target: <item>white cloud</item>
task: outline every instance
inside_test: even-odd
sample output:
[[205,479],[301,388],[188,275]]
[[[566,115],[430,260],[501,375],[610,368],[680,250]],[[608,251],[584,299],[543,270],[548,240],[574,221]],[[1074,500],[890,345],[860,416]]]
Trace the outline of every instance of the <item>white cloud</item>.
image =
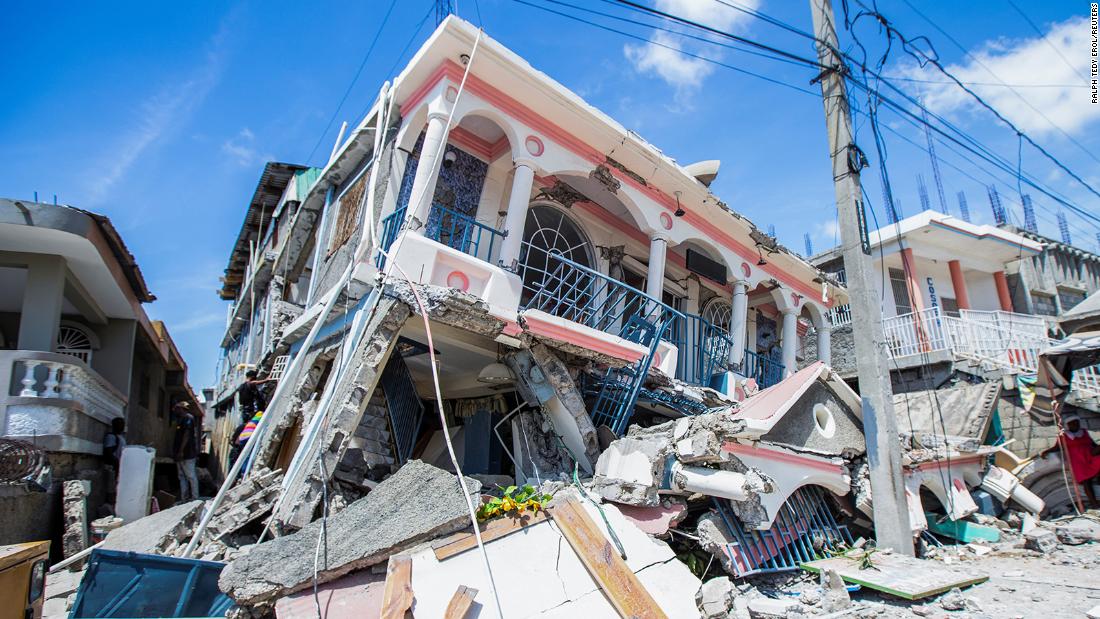
[[[689,105],[688,97],[701,86],[704,79],[713,72],[715,65],[704,60],[685,55],[676,50],[688,51],[695,53],[704,49],[704,44],[686,45],[685,39],[663,31],[656,31],[648,43],[624,46],[624,55],[638,73],[655,75],[676,89],[678,102],[682,106]],[[737,29],[750,19],[748,15],[717,3],[712,0],[657,0],[656,9],[727,32]],[[741,0],[740,5],[753,9],[759,7],[759,0]],[[705,56],[716,59],[720,56],[712,48],[706,48]]]
[[832,219],[817,224],[813,230],[812,237],[825,241],[831,245],[839,242],[839,226],[836,219]]
[[175,335],[204,328],[210,326],[224,323],[226,319],[224,313],[220,313],[200,314],[180,321],[169,324],[169,332]]
[[221,151],[230,157],[243,167],[249,167],[258,163],[262,163],[274,159],[273,155],[261,152],[255,145],[256,139],[254,134],[249,128],[245,127],[238,134],[222,143]]
[[[963,82],[978,82],[970,88],[1024,131],[1039,136],[1058,133],[1052,122],[1071,135],[1080,133],[1083,128],[1100,117],[1100,106],[1090,104],[1090,94],[1085,78],[1089,73],[1090,34],[1088,20],[1082,16],[1051,25],[1045,40],[1040,36],[1015,40],[1000,39],[987,41],[971,51],[965,62],[946,66],[948,70]],[[926,106],[939,113],[977,112],[983,108],[970,96],[954,84],[922,84]],[[911,66],[902,71],[906,77],[942,82],[948,79],[931,66],[922,68]],[[1015,90],[1001,86],[1001,82],[1017,86]],[[1056,87],[1037,87],[1041,85],[1060,85]]]
[[192,71],[172,81],[141,103],[132,128],[108,148],[91,167],[88,194],[90,204],[102,202],[118,182],[123,179],[137,160],[150,148],[185,122],[206,97],[219,80],[222,69],[223,43],[228,33],[228,18],[207,44],[203,59]]

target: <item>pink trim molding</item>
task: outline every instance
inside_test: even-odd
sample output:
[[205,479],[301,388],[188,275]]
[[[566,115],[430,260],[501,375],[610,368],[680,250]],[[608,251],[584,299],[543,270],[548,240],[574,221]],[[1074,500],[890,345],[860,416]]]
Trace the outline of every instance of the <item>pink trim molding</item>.
[[590,335],[578,329],[572,329],[550,321],[544,321],[536,316],[524,314],[523,318],[526,330],[534,334],[583,347],[617,358],[633,363],[638,361],[644,356],[644,352]]

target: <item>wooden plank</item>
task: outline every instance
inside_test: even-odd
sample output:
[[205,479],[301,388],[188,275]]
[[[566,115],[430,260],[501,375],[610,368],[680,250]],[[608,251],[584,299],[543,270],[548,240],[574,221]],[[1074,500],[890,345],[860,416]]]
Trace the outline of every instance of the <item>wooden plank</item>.
[[412,566],[411,558],[407,556],[393,556],[389,558],[380,619],[404,619],[406,611],[413,605],[413,592],[411,584]]
[[549,510],[549,515],[557,523],[563,534],[590,574],[622,617],[634,619],[668,619],[655,601],[582,506],[573,499],[567,499]]
[[843,580],[905,599],[914,600],[937,595],[956,587],[965,587],[987,581],[989,576],[971,570],[947,566],[937,562],[918,559],[891,553],[877,552],[871,555],[871,568],[861,568],[858,556],[841,556],[804,563],[801,568],[816,573],[828,568],[837,571]]
[[463,619],[466,615],[473,603],[478,591],[460,584],[450,601],[445,612],[444,619]]
[[[480,525],[482,539],[484,543],[501,538],[532,525],[544,522],[548,518],[543,511],[537,512],[527,512],[518,517],[509,516],[492,520]],[[437,540],[432,544],[437,560],[441,561],[470,549],[475,548],[477,544],[475,535],[470,531],[457,533],[447,537]]]

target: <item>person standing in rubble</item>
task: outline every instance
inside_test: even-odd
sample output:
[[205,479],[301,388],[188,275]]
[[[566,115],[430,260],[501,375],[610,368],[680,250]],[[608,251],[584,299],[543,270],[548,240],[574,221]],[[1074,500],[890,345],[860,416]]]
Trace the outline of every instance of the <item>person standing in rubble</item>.
[[111,423],[111,430],[104,436],[102,453],[105,465],[106,489],[107,504],[114,505],[116,496],[117,477],[123,448],[126,446],[125,431],[125,418],[116,416]]
[[245,375],[247,380],[237,389],[237,397],[243,423],[247,423],[255,414],[263,409],[266,403],[266,399],[261,386],[276,379],[269,378],[260,380],[255,370],[249,370]]
[[1077,484],[1083,485],[1090,507],[1099,507],[1093,486],[1100,474],[1100,447],[1092,439],[1082,424],[1079,416],[1075,414],[1070,414],[1063,417],[1063,430],[1059,438],[1069,462],[1070,468]]
[[180,503],[198,498],[198,484],[196,466],[198,451],[198,424],[195,416],[191,413],[189,402],[179,402],[174,406],[175,430],[173,446],[174,459],[177,466],[180,490]]

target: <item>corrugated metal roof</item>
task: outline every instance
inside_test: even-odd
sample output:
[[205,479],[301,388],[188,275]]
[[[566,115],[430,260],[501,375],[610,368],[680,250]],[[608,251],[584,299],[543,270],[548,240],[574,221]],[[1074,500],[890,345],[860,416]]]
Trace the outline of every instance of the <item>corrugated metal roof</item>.
[[306,166],[277,162],[268,162],[265,166],[251,200],[239,233],[230,256],[223,280],[223,286],[218,295],[224,299],[233,299],[239,290],[250,255],[250,243],[254,241],[258,243],[262,232],[261,225],[269,220],[291,179],[297,173],[311,169]]

